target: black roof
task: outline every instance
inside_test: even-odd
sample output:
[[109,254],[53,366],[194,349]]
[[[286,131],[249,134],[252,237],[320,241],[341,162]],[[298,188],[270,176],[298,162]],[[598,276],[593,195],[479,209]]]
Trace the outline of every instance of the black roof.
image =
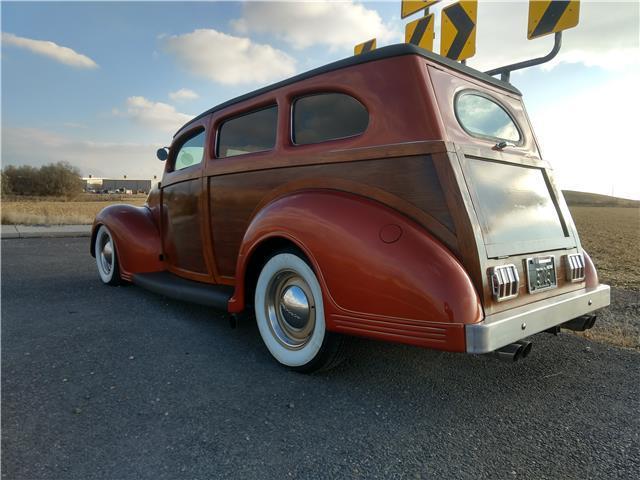
[[411,44],[404,43],[383,47],[364,54],[349,57],[311,70],[231,99],[212,108],[195,117],[184,125],[180,130],[191,123],[209,114],[276,89],[322,74],[345,68],[373,61],[406,55],[415,54],[458,71],[472,77],[516,94],[521,95],[520,91],[510,83],[504,82],[485,73],[460,63]]

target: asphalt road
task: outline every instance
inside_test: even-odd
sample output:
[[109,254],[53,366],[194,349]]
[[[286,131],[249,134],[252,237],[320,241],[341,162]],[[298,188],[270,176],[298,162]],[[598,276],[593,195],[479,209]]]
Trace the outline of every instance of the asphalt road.
[[331,372],[309,376],[287,371],[270,359],[255,325],[247,321],[232,331],[222,316],[211,310],[164,299],[133,286],[112,288],[100,284],[85,239],[2,240],[2,479],[68,479],[359,478],[634,478],[640,471],[640,353],[598,345],[569,334],[536,336],[532,355],[523,362],[508,365],[488,357],[458,355],[362,340],[354,341],[352,359]]

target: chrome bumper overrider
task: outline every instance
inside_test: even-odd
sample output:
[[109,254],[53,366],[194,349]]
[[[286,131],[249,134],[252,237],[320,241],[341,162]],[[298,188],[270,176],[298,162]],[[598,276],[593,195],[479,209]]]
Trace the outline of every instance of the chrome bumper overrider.
[[467,353],[488,353],[513,342],[548,329],[610,304],[610,286],[602,284],[595,288],[584,289],[554,297],[503,312],[488,316],[481,323],[465,326],[466,342]]

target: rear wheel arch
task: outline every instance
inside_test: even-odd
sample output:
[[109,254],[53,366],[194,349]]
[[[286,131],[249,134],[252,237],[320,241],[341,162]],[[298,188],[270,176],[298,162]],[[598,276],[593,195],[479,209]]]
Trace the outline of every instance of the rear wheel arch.
[[250,250],[248,258],[245,263],[245,267],[243,276],[243,286],[245,302],[244,308],[247,308],[247,302],[253,303],[253,297],[260,272],[269,259],[278,253],[287,252],[294,253],[304,258],[317,276],[318,270],[310,254],[299,242],[295,241],[291,238],[281,235],[274,235],[261,240]]
[[103,224],[101,223],[94,223],[90,239],[90,252],[91,256],[95,258],[95,245],[98,231]]

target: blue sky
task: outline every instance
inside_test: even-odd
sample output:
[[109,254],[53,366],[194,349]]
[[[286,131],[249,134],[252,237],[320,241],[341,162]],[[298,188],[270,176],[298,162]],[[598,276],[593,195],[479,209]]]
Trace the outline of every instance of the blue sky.
[[[155,158],[155,149],[170,142],[172,134],[186,119],[225,100],[299,72],[351,55],[354,44],[375,36],[380,46],[402,41],[405,22],[399,19],[400,2],[281,3],[199,2],[192,3],[146,2],[2,3],[2,163],[39,164],[66,159],[79,167],[84,175],[146,177],[161,173],[162,165]],[[558,60],[549,65],[514,74],[511,81],[522,91],[545,157],[554,165],[561,187],[640,198],[640,189],[632,178],[640,178],[638,152],[629,151],[626,140],[635,136],[638,99],[627,92],[640,82],[640,64],[638,2],[582,2],[580,26],[565,33],[565,44]],[[551,47],[551,38],[526,41],[527,2],[479,2],[477,55],[468,64],[482,70],[544,53]]]

